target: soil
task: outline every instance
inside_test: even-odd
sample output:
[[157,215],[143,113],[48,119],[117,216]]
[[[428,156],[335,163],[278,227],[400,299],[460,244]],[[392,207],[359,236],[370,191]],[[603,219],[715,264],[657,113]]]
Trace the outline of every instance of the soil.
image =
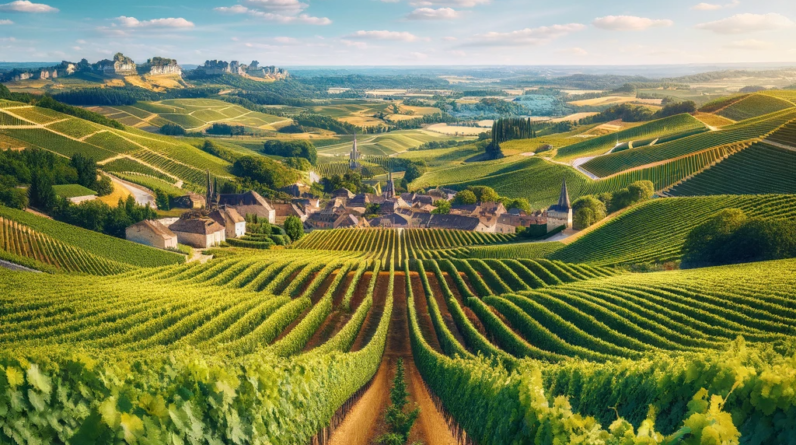
[[466,305],[462,296],[452,277],[447,273],[444,272],[443,274],[448,285],[458,303],[471,323],[482,335],[486,336],[487,334],[486,330],[477,315]]
[[395,273],[394,294],[394,306],[391,319],[390,331],[381,365],[369,388],[348,414],[343,422],[332,435],[330,445],[371,445],[376,443],[376,438],[385,433],[384,414],[389,403],[389,391],[398,358],[403,359],[410,396],[410,406],[418,405],[422,411],[411,432],[408,443],[421,442],[426,445],[456,445],[458,441],[452,436],[443,416],[437,410],[413,361],[410,343],[405,289],[406,283],[405,273]]
[[453,335],[460,345],[466,348],[466,344],[463,337],[457,327],[450,312],[446,301],[444,297],[443,291],[435,273],[427,272],[427,277],[436,302],[446,326]]
[[[381,272],[378,277],[373,297],[373,304],[351,348],[352,351],[358,351],[365,347],[376,332],[383,313],[386,302],[389,279],[389,272]],[[366,272],[360,281],[355,295],[362,294],[361,298],[356,301],[352,300],[352,308],[357,307],[363,300],[370,282],[370,276],[365,279]]]

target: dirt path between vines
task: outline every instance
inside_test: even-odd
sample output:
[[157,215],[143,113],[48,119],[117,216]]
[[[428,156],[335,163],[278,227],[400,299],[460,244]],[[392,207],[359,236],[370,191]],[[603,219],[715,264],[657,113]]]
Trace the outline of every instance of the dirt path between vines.
[[389,392],[397,360],[403,358],[410,394],[410,404],[416,404],[421,408],[421,413],[410,434],[409,443],[420,441],[426,445],[457,445],[456,441],[451,434],[443,417],[437,410],[414,363],[410,345],[406,293],[406,277],[404,273],[396,273],[394,287],[394,305],[386,348],[381,364],[369,388],[348,414],[342,424],[336,429],[331,438],[330,445],[373,445],[378,436],[384,433],[384,414],[389,403]]

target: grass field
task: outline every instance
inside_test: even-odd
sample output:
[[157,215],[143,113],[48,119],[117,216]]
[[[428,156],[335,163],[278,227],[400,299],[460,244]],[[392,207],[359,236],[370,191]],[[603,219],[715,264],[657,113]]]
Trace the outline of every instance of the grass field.
[[98,193],[78,184],[68,184],[66,185],[57,185],[53,187],[56,194],[57,195],[64,198],[70,198],[95,195]]
[[754,94],[740,100],[723,109],[715,113],[721,116],[735,121],[739,121],[753,118],[794,107],[793,103],[771,96],[759,94]]

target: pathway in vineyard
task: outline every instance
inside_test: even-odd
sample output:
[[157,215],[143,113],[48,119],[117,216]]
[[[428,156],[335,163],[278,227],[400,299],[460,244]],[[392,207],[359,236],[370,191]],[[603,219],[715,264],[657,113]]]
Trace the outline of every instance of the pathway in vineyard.
[[[384,414],[389,403],[389,392],[397,360],[403,358],[410,395],[410,404],[416,404],[421,408],[421,413],[411,433],[409,443],[420,441],[427,445],[455,445],[456,441],[451,434],[443,417],[437,410],[414,363],[410,344],[406,292],[406,277],[404,273],[395,273],[394,294],[394,305],[386,348],[381,365],[370,387],[356,404],[333,434],[330,441],[330,445],[369,445],[375,443],[375,439],[384,432]],[[377,283],[376,295],[380,292],[385,293],[389,274],[381,273]],[[382,301],[381,308],[374,302],[373,312],[382,310],[384,297],[373,299]],[[413,281],[419,280],[418,274],[413,274]]]

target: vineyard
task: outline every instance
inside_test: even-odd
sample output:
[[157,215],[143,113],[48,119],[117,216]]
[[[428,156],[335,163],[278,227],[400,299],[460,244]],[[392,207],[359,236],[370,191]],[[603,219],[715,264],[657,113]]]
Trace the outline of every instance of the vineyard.
[[[788,435],[788,422],[771,423],[771,419],[794,415],[789,392],[794,372],[792,363],[772,351],[764,353],[757,346],[785,346],[796,329],[796,260],[668,273],[628,274],[610,268],[545,260],[501,260],[459,259],[396,261],[395,250],[388,271],[380,272],[383,263],[360,252],[291,249],[264,253],[242,253],[209,262],[130,270],[111,277],[12,273],[0,270],[1,313],[0,354],[6,388],[0,399],[19,408],[2,412],[4,440],[49,443],[106,442],[116,435],[127,443],[149,443],[165,436],[187,442],[199,437],[218,443],[321,443],[335,437],[335,428],[361,397],[364,401],[387,348],[408,343],[407,359],[414,363],[437,405],[423,405],[448,417],[451,434],[477,444],[527,443],[549,428],[567,444],[587,430],[602,437],[636,437],[635,428],[653,428],[671,436],[718,423],[733,434],[771,440]],[[708,411],[707,396],[723,400]],[[648,420],[650,404],[659,416]],[[363,424],[358,426],[366,432],[375,425]],[[46,412],[50,422],[37,421]]]
[[369,258],[380,260],[385,268],[393,264],[400,264],[407,259],[425,258],[426,250],[455,249],[469,246],[512,242],[515,239],[513,235],[442,229],[399,229],[375,228],[373,229],[349,229],[317,230],[295,243],[291,248],[298,249],[309,249],[329,251],[339,251],[362,252]]
[[171,138],[146,132],[129,126],[123,131],[113,129],[62,114],[48,109],[35,107],[23,107],[0,112],[0,125],[6,126],[0,130],[0,138],[7,140],[9,145],[16,147],[34,147],[44,149],[66,157],[82,154],[99,162],[122,155],[129,156],[143,161],[168,174],[199,186],[203,185],[206,170],[219,177],[230,177],[228,162],[204,152],[184,142]]
[[17,257],[22,257],[34,261],[24,263],[40,269],[40,264],[52,265],[59,270],[72,273],[83,273],[95,275],[110,275],[128,270],[130,266],[110,260],[96,256],[84,250],[58,241],[50,237],[34,231],[27,227],[10,220],[0,217],[0,250]]
[[590,139],[557,149],[556,160],[567,161],[580,157],[598,155],[603,154],[621,142],[629,142],[634,140],[652,138],[705,128],[703,123],[687,114],[681,114],[654,121],[622,131]]
[[642,147],[598,157],[583,164],[583,168],[596,175],[602,177],[618,173],[625,170],[680,157],[723,145],[753,140],[764,137],[775,130],[796,118],[796,110],[788,110],[743,123],[725,127],[718,131],[703,133],[665,143],[658,143],[652,146]]
[[[181,254],[173,253],[144,246],[60,222],[44,218],[22,211],[0,206],[0,217],[26,227],[41,236],[46,237],[54,242],[88,252],[97,257],[115,262],[133,266],[148,267],[162,266],[185,262],[185,257]],[[55,262],[61,261],[55,258],[50,259]],[[51,264],[49,260],[44,262]],[[64,261],[69,261],[67,257]]]
[[796,198],[792,195],[762,195],[758,196],[725,196],[657,199],[627,210],[595,230],[589,232],[567,245],[560,243],[530,243],[468,248],[464,256],[484,258],[545,258],[563,261],[596,265],[636,264],[653,262],[658,263],[679,260],[684,240],[691,229],[704,222],[721,210],[727,208],[741,208],[749,215],[770,219],[787,219],[796,217]]
[[796,194],[796,151],[770,146],[760,143],[732,156],[716,165],[672,188],[667,193],[673,196],[687,196],[733,194]]
[[788,108],[794,108],[793,104],[787,101],[771,96],[755,94],[734,103],[715,113],[721,116],[736,121],[740,121],[779,111]]

